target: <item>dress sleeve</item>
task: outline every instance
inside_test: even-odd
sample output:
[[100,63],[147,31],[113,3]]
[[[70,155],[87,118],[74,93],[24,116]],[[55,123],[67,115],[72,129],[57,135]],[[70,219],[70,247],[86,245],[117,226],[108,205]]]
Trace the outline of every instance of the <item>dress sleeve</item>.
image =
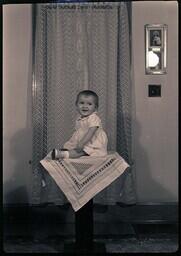
[[100,127],[101,125],[101,119],[97,116],[99,115],[93,114],[88,118],[88,127]]

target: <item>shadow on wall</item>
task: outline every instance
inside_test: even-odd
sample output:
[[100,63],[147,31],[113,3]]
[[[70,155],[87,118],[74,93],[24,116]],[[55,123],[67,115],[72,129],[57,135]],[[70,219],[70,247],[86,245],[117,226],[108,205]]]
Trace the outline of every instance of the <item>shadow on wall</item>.
[[8,156],[4,156],[4,161],[8,161],[8,159],[14,160],[13,164],[14,170],[14,171],[7,182],[3,185],[4,187],[4,194],[5,202],[6,204],[23,203],[27,203],[29,202],[28,193],[28,187],[30,184],[30,180],[31,175],[30,171],[31,169],[29,166],[29,154],[31,151],[31,147],[30,149],[31,144],[29,141],[31,138],[31,130],[27,128],[27,129],[20,130],[20,131],[16,133],[10,142],[10,147],[9,154]]
[[[160,176],[163,175],[163,171],[165,176],[167,173],[165,172],[169,170],[159,170],[158,174],[154,177],[152,172],[150,168],[150,162],[155,160],[150,158],[149,157],[144,148],[144,145],[141,145],[140,141],[140,137],[142,133],[142,131],[139,123],[135,120],[134,121],[134,127],[135,131],[134,134],[135,138],[134,139],[135,147],[134,151],[135,151],[136,163],[135,169],[136,183],[137,198],[137,202],[164,202],[173,202],[177,200],[175,197],[168,189],[164,188],[164,185],[158,182],[157,179],[158,177],[160,180]],[[158,154],[159,161],[163,161],[164,155],[160,155]],[[141,198],[145,198],[144,200],[140,199],[139,200],[139,195],[143,195],[145,196]],[[160,135],[161,135],[163,131],[160,131]],[[138,164],[138,157],[140,162]],[[159,144],[159,141],[155,142]]]
[[[11,88],[11,102],[7,101],[8,109],[4,111],[12,117],[12,112],[8,112],[12,105],[12,101],[16,103],[17,97],[22,98],[22,102],[20,102],[22,109],[20,112],[19,108],[15,109],[19,120],[18,124],[11,128],[11,133],[14,132],[14,135],[8,133],[5,135],[9,138],[7,155],[4,155],[4,161],[9,169],[3,171],[7,171],[8,180],[3,184],[4,188],[4,197],[5,203],[9,204],[20,203],[29,203],[29,196],[30,188],[32,177],[31,170],[31,166],[29,166],[29,161],[32,156],[32,49],[31,42],[29,46],[27,43],[27,51],[24,57],[20,56],[20,61],[16,62],[21,64],[24,60],[24,68],[21,72],[21,76],[18,78],[21,79],[20,87],[21,85],[23,87],[22,94],[20,95],[16,93],[16,84],[14,81],[15,77],[11,77],[9,81],[13,81],[13,88]],[[12,129],[15,129],[19,132],[15,133]],[[5,129],[8,124],[6,122],[4,125]],[[24,123],[25,125],[23,129],[18,127],[23,127]],[[20,71],[17,69],[18,73]],[[25,91],[25,86],[27,88]]]

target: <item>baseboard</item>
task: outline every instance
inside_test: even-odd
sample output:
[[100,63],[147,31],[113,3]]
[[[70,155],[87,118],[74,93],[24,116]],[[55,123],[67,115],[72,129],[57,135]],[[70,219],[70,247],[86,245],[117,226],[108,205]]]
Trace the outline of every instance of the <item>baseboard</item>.
[[[147,203],[138,203],[129,207],[120,205],[122,206],[117,205],[105,207],[105,205],[100,206],[94,208],[94,222],[104,223],[109,215],[109,223],[115,223],[140,224],[174,224],[178,223],[178,203],[155,203],[149,202]],[[6,221],[12,220],[16,221],[25,219],[28,215],[30,219],[43,218],[50,221],[53,215],[53,219],[58,222],[63,221],[60,219],[60,215],[64,216],[68,216],[66,221],[70,223],[74,222],[74,212],[70,204],[62,205],[64,206],[48,205],[38,205],[34,206],[27,204],[5,204],[4,207],[4,216]]]
[[[57,206],[56,204],[52,203],[35,204],[23,203],[4,203],[3,206],[3,208],[14,207],[37,207],[46,206],[50,207],[54,206],[53,207]],[[144,206],[151,205],[155,206],[160,205],[171,205],[178,206],[178,202],[137,202],[137,203],[133,205],[136,206],[134,205],[139,206]],[[62,206],[69,205],[69,203],[67,203],[63,205],[59,205]],[[130,205],[128,204],[123,204],[128,206]],[[102,205],[101,203],[100,206]]]

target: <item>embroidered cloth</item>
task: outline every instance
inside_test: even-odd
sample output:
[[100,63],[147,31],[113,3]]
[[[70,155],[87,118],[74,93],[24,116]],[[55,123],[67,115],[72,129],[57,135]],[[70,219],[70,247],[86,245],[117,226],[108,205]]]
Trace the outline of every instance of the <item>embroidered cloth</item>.
[[51,157],[51,151],[44,159],[40,161],[43,166],[48,172],[65,195],[71,204],[75,212],[79,209],[98,193],[109,185],[123,173],[129,166],[127,162],[116,152],[111,152],[106,156],[102,157],[86,156],[74,159],[52,160]]

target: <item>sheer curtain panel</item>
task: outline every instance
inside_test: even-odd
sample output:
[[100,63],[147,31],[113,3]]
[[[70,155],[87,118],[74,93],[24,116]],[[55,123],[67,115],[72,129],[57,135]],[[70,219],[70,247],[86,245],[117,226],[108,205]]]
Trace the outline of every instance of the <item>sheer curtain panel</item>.
[[[130,31],[128,17],[128,10],[126,2],[112,3],[84,3],[35,4],[35,15],[34,64],[33,101],[33,111],[32,115],[33,123],[33,169],[32,204],[39,204],[43,202],[49,202],[57,204],[65,204],[67,200],[54,181],[41,166],[40,162],[52,148],[59,148],[68,140],[74,129],[74,123],[77,115],[75,105],[76,94],[83,89],[90,89],[95,91],[99,95],[100,103],[98,111],[103,123],[104,128],[108,135],[109,142],[108,149],[116,151],[131,165],[132,161],[131,139],[132,129],[131,123],[132,118],[131,101],[130,56]],[[133,203],[136,201],[134,186],[133,171],[130,167],[127,172],[114,182],[107,188],[94,197],[94,202],[104,204],[115,204],[116,202]],[[42,188],[41,181],[43,175],[46,180],[47,186]]]

